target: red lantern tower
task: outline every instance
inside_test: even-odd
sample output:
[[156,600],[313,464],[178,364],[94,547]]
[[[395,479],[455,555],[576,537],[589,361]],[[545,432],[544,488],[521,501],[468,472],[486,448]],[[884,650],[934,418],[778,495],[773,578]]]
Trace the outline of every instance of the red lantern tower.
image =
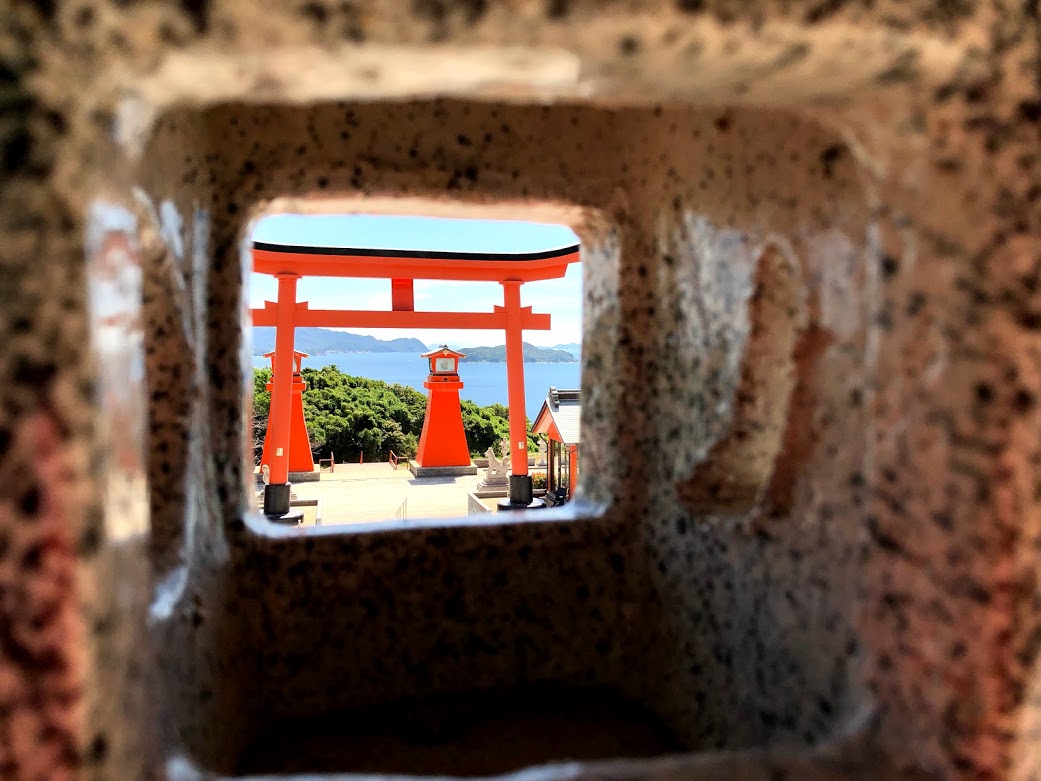
[[459,391],[464,387],[458,373],[459,360],[466,356],[443,345],[438,349],[422,354],[428,360],[430,372],[424,384],[429,394],[426,414],[415,460],[417,475],[424,471],[436,469],[438,474],[476,474],[476,468],[471,462],[462,419]]
[[[306,387],[301,375],[302,360],[309,354],[293,350],[294,368],[291,387],[292,391],[289,420],[289,444],[287,458],[288,473],[298,482],[308,479],[314,471],[314,463],[303,411],[302,394]],[[267,464],[271,469],[273,462],[272,457],[282,457],[281,447],[272,452],[271,438],[273,427],[270,423],[274,416],[273,411],[269,416],[269,424],[266,431],[261,460],[262,465]],[[274,386],[274,373],[264,388],[271,392]],[[276,352],[269,352],[263,356],[270,359],[274,367]]]

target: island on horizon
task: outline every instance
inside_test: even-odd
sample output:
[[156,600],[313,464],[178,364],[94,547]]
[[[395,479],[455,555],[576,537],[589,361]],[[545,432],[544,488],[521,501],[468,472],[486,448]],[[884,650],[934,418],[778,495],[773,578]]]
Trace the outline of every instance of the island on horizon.
[[[319,356],[356,353],[402,353],[421,354],[432,348],[416,338],[402,338],[382,340],[375,337],[330,329],[313,327],[296,328],[295,348],[311,356]],[[571,343],[545,349],[525,342],[523,349],[525,363],[577,363],[582,345]],[[467,356],[463,361],[478,363],[505,362],[505,345],[487,347],[465,347],[458,350]],[[252,340],[252,355],[261,356],[274,350],[276,328],[268,326],[254,326]]]

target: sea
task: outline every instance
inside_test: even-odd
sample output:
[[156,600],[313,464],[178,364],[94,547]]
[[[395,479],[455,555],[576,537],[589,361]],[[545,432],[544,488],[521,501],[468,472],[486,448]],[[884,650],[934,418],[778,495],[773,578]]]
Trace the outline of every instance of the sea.
[[[346,353],[303,358],[303,368],[318,368],[331,365],[346,374],[410,386],[425,393],[423,384],[428,373],[428,362],[413,353]],[[526,363],[524,367],[526,416],[533,419],[538,414],[551,386],[563,389],[580,388],[581,363]],[[470,363],[460,362],[459,375],[464,385],[460,398],[471,400],[482,407],[495,403],[508,404],[506,363]],[[255,368],[269,367],[271,360],[255,355],[252,362]]]

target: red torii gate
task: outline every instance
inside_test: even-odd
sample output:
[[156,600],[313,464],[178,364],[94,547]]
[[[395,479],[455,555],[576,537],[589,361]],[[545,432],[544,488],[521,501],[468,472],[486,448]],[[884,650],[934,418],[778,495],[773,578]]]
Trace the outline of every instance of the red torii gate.
[[[505,330],[511,452],[510,505],[526,508],[532,501],[532,487],[528,470],[523,358],[523,330],[550,330],[550,314],[537,314],[521,304],[520,287],[526,282],[564,277],[569,264],[580,260],[577,242],[543,251],[525,253],[380,249],[293,245],[254,241],[252,248],[254,271],[273,276],[278,280],[278,299],[252,311],[253,325],[276,327],[270,411],[268,422],[270,445],[269,483],[265,486],[264,514],[277,519],[290,513],[289,452],[294,362],[294,333],[296,327],[453,329]],[[379,278],[391,279],[392,311],[344,310],[316,310],[296,300],[297,281],[304,276]],[[413,283],[416,279],[497,282],[503,286],[504,302],[489,312],[415,312]]]

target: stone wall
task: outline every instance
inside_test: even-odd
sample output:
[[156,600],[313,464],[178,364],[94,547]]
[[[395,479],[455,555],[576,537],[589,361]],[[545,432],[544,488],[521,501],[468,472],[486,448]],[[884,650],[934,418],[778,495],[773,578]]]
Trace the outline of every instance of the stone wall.
[[[0,268],[4,301],[0,325],[0,774],[7,778],[146,778],[164,765],[229,775],[268,723],[445,693],[562,682],[610,687],[652,709],[690,752],[666,760],[545,768],[543,777],[824,778],[1029,778],[1041,772],[1037,749],[1038,602],[1041,275],[1039,14],[1035,4],[764,0],[407,3],[100,2],[12,3],[0,10]],[[242,240],[256,215],[312,196],[375,197],[568,212],[584,248],[583,497],[566,514],[496,523],[390,524],[377,530],[273,530],[249,515]],[[123,290],[118,318],[104,310],[104,284]]]

